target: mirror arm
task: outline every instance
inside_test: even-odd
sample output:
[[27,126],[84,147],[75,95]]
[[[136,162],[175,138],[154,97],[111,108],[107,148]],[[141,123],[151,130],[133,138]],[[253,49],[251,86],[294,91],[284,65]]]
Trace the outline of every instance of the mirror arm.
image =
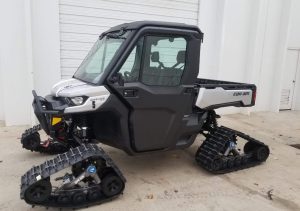
[[116,83],[116,81],[119,85],[120,86],[124,86],[124,80],[121,73],[118,73],[114,74],[111,78],[110,77],[108,81],[111,83]]

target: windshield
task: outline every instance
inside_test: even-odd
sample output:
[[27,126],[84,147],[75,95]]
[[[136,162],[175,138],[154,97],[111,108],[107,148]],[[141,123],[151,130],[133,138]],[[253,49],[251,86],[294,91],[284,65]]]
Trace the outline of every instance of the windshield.
[[94,83],[94,84],[98,82],[105,69],[112,59],[119,48],[126,38],[128,33],[118,32],[120,33],[109,34],[99,39],[94,45],[75,73],[73,77],[86,82],[90,83]]

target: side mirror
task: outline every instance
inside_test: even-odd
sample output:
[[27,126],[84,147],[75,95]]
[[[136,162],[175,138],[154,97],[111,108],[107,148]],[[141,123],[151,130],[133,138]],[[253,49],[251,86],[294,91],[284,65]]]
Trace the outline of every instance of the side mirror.
[[118,83],[120,87],[121,86],[124,86],[124,80],[122,74],[118,72],[119,73],[114,74],[109,80],[109,82],[114,83]]

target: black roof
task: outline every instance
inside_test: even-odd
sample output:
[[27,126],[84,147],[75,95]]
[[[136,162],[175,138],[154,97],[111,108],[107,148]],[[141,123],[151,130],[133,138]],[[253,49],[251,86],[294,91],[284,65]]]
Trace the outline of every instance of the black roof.
[[154,21],[136,21],[134,22],[124,23],[113,27],[106,31],[105,33],[116,31],[120,30],[121,28],[128,29],[138,29],[147,26],[168,27],[173,28],[185,29],[188,29],[197,31],[202,34],[201,30],[196,26],[194,25],[190,25],[183,23],[168,22]]

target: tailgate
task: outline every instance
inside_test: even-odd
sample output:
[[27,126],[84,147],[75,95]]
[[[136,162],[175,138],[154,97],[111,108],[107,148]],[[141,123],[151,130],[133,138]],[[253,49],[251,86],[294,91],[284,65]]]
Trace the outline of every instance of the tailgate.
[[231,106],[240,107],[249,107],[255,104],[256,91],[256,87],[254,84],[250,84],[233,82],[215,80],[205,79],[197,79],[196,86],[198,89],[198,95],[196,101],[196,106],[202,109],[214,109],[218,108]]

